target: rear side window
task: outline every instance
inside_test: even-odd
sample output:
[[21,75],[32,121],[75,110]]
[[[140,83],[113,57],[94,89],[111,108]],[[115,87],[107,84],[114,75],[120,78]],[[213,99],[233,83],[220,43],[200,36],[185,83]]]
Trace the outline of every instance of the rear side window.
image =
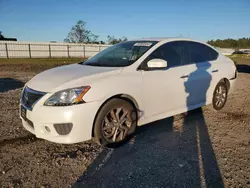
[[166,60],[169,68],[177,66],[180,66],[182,61],[182,51],[181,42],[171,42],[164,44],[158,48],[148,56],[147,61],[157,58]]
[[182,43],[185,45],[183,46],[184,50],[184,64],[190,64],[204,62],[216,60],[218,57],[218,53],[214,50],[208,46],[200,43],[188,41]]

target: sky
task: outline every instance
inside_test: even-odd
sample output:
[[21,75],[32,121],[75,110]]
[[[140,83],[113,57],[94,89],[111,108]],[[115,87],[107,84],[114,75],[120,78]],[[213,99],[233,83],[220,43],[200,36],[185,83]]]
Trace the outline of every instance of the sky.
[[84,20],[87,24],[87,28],[95,34],[99,35],[99,40],[106,40],[108,34],[117,37],[125,37],[132,39],[150,37],[186,37],[204,41],[215,39],[250,37],[250,0],[0,0],[0,30],[5,37],[14,37],[21,41],[55,41],[60,42],[64,40],[71,28],[78,20]]

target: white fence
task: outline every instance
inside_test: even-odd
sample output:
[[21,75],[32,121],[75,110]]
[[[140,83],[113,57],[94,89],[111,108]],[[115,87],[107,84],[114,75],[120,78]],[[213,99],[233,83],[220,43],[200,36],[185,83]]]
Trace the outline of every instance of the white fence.
[[[63,43],[33,42],[6,41],[0,41],[0,58],[58,58],[63,57],[67,58],[74,57],[82,57],[80,58],[90,57],[96,54],[111,45],[90,44],[86,44],[80,43],[82,44]],[[219,51],[226,55],[231,55],[234,51],[234,49],[226,48],[217,48]],[[245,49],[240,49],[243,50]]]
[[79,43],[81,44],[63,43],[42,43],[30,42],[8,41],[0,41],[0,58],[55,58],[64,57],[68,58],[73,57],[82,57],[80,58],[90,57],[96,54],[104,49],[110,45],[90,44],[85,44]]

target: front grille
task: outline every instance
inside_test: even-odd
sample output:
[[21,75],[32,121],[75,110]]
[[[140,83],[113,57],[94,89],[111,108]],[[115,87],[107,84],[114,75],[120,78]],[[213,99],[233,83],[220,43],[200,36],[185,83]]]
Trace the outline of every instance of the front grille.
[[22,104],[31,110],[32,110],[33,106],[40,98],[46,94],[46,93],[38,91],[33,90],[27,87],[23,89],[25,90],[23,91],[21,100]]

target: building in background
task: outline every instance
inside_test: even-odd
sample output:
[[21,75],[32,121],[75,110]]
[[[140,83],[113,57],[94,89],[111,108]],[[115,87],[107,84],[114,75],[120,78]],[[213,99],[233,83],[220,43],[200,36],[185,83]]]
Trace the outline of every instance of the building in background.
[[216,49],[224,55],[232,55],[235,50],[230,48],[223,48],[215,47]]

